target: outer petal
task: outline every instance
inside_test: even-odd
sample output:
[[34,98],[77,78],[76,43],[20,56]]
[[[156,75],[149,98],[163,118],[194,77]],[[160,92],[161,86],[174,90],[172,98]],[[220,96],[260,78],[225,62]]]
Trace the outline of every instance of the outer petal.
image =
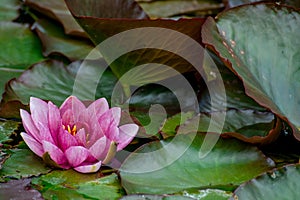
[[118,143],[117,150],[118,151],[119,151],[126,147],[133,139],[136,135],[138,131],[139,128],[140,127],[135,124],[127,124],[120,126],[119,129],[120,132],[116,142]]
[[120,122],[121,113],[121,109],[118,107],[114,107],[105,112],[98,120],[99,123],[101,127],[104,132],[104,133],[112,126],[118,126]]
[[40,141],[40,136],[39,131],[36,127],[32,119],[30,114],[26,111],[22,109],[20,111],[20,115],[22,119],[23,126],[28,135],[34,136],[32,137],[38,141]]
[[35,124],[38,130],[39,129],[40,131],[40,126],[47,127],[48,127],[48,107],[47,103],[42,100],[37,98],[31,97],[30,100],[30,107],[31,115],[32,119]]
[[44,153],[43,148],[41,143],[40,143],[31,136],[29,134],[22,132],[21,135],[23,139],[30,149],[37,155],[41,157]]
[[67,164],[67,160],[65,155],[64,154],[58,147],[51,143],[46,141],[43,141],[43,147],[45,152],[48,152],[52,160],[56,163],[61,166],[65,166],[65,167],[69,166]]
[[85,148],[81,146],[73,146],[69,148],[65,151],[65,154],[69,162],[72,167],[77,167],[81,165],[84,161],[88,159],[91,155],[88,149]]
[[109,106],[107,100],[105,98],[101,98],[95,101],[91,104],[88,107],[86,111],[86,114],[89,116],[96,116],[96,120],[97,119],[103,114],[107,111],[109,110]]
[[60,112],[57,106],[55,106],[52,102],[48,102],[48,109],[49,111],[48,116],[48,120],[50,132],[52,136],[53,140],[55,144],[58,144],[58,135],[63,133],[61,132],[64,131],[62,125],[62,120],[60,114]]
[[[64,101],[60,108],[60,112],[62,117],[63,117],[63,123],[67,125],[73,125],[78,121],[79,121],[80,116],[83,114],[86,108],[84,104],[76,97],[74,96],[70,96]],[[66,113],[67,111],[68,113],[68,114]],[[68,116],[68,118],[65,117]]]
[[68,131],[64,130],[66,131],[63,131],[60,135],[59,133],[57,140],[58,138],[58,146],[63,152],[72,146],[79,146],[80,144],[75,137],[71,135]]
[[101,165],[101,161],[98,162],[94,164],[86,165],[85,165],[74,168],[77,171],[81,173],[91,173],[96,172],[100,169]]
[[105,157],[107,153],[109,146],[108,144],[111,142],[105,137],[103,137],[101,138],[94,143],[89,149],[90,152],[95,158],[99,160],[103,160]]

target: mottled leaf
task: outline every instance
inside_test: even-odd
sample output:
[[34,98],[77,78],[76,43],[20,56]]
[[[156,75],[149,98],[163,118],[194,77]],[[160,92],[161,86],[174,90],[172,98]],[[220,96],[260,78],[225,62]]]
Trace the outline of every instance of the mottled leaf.
[[[287,7],[280,7],[275,4],[256,4],[236,8],[218,15],[216,22],[211,18],[207,20],[202,30],[203,41],[214,48],[225,61],[227,61],[228,65],[242,80],[247,94],[257,101],[261,105],[265,106],[292,125],[300,128],[300,97],[298,92],[300,87],[298,74],[300,63],[299,57],[300,53],[298,46],[300,45],[298,38],[300,33],[300,29],[296,28],[300,25],[300,12]],[[296,138],[300,139],[300,135],[295,127],[294,134]]]
[[300,175],[300,164],[297,165],[291,165],[275,170],[266,173],[241,185],[234,191],[234,195],[232,196],[231,200],[240,199],[300,199],[300,194],[298,190],[300,186],[300,181],[299,183]]
[[0,147],[1,145],[2,144],[8,142],[12,140],[10,137],[11,135],[15,134],[15,132],[18,128],[20,124],[20,122],[12,121],[0,121]]
[[20,1],[18,0],[0,0],[0,21],[11,21],[17,18],[19,14],[18,11],[19,8],[20,10]]

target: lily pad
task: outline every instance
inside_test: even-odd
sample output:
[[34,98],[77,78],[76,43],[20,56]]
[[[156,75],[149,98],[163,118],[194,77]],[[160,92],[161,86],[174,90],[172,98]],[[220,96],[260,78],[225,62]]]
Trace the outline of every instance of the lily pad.
[[201,12],[202,16],[206,13],[209,14],[215,13],[222,9],[224,5],[223,5],[222,1],[200,0],[196,1],[184,0],[179,1],[177,0],[172,0],[164,1],[166,0],[162,0],[158,1],[154,1],[146,2],[143,1],[139,2],[139,4],[151,18],[163,18],[184,15],[182,14],[196,15]]
[[54,199],[52,198],[61,199],[100,199],[98,200],[107,199],[117,199],[121,197],[123,193],[116,174],[114,174],[101,178],[100,179],[99,174],[81,174],[72,170],[65,171],[54,171],[46,175],[33,179],[32,183],[40,190],[43,195],[44,199]]
[[[148,63],[148,65],[135,70],[131,75],[138,74],[140,75],[134,78],[128,76],[126,84],[135,85],[141,84],[136,78],[142,79],[147,76],[147,83],[162,80],[174,76],[174,71],[169,70],[165,70],[164,66],[168,66],[182,72],[192,71],[193,67],[184,59],[175,53],[185,53],[190,57],[194,55],[198,58],[202,52],[195,52],[191,55],[189,45],[186,45],[186,40],[201,41],[200,34],[200,30],[204,19],[184,19],[174,20],[166,19],[150,20],[144,12],[135,1],[128,1],[121,0],[115,1],[105,0],[97,1],[95,0],[73,1],[66,0],[67,4],[71,12],[78,22],[90,36],[95,45],[101,44],[99,48],[103,56],[109,64],[116,76],[120,78],[127,72],[135,67]],[[177,37],[180,32],[186,36],[180,39]],[[106,43],[100,43],[106,40]]]
[[0,38],[1,36],[0,45],[2,50],[0,52],[0,93],[2,94],[4,89],[4,85],[11,79],[19,76],[28,66],[32,64],[40,61],[44,59],[41,52],[42,48],[39,39],[30,31],[29,25],[10,22],[4,22],[0,21]]
[[194,191],[196,190],[185,191],[181,192],[183,195],[194,199],[201,200],[227,200],[232,196],[232,192],[216,189],[204,189],[206,190],[202,190]]
[[12,154],[5,162],[2,166],[2,168],[0,171],[0,176],[3,178],[17,178],[17,179],[30,177],[32,176],[36,176],[47,173],[51,170],[50,169],[46,167],[41,159],[36,156],[28,149],[15,149]]
[[[283,119],[287,121],[292,125],[300,127],[300,96],[299,91],[300,87],[298,74],[300,61],[299,58],[300,52],[298,47],[300,44],[298,37],[300,33],[300,29],[296,28],[300,26],[300,12],[287,7],[281,6],[274,4],[257,4],[239,7],[220,14],[215,21],[211,18],[208,19],[203,27],[202,32],[203,42],[215,49],[222,58],[228,63],[228,67],[238,75],[242,80],[247,94],[254,99],[261,105],[269,109]],[[300,135],[297,129],[293,126],[295,137],[300,141]]]
[[30,199],[39,200],[43,200],[42,196],[38,191],[31,188],[30,185],[31,179],[22,179],[18,180],[10,180],[9,182],[0,184],[0,195],[2,200],[7,199],[26,200]]
[[230,200],[241,199],[299,199],[300,195],[298,190],[300,186],[300,181],[299,183],[300,175],[300,164],[296,165],[292,165],[286,166],[276,170],[268,172],[239,186],[234,192],[234,194]]
[[19,14],[18,11],[19,8],[20,10],[20,1],[18,0],[0,0],[0,21],[11,21],[17,18]]
[[187,189],[196,188],[204,188],[230,187],[238,185],[274,167],[274,162],[263,155],[257,148],[232,139],[224,139],[220,138],[218,142],[210,153],[201,158],[199,150],[204,140],[205,135],[201,134],[184,134],[165,141],[159,141],[147,144],[136,151],[129,156],[120,169],[122,184],[128,194],[134,194],[138,193],[147,194],[168,194],[182,191]]
[[33,24],[33,28],[37,33],[41,40],[43,44],[43,52],[44,56],[48,56],[52,54],[61,54],[65,56],[71,60],[76,60],[83,59],[93,50],[94,46],[89,40],[85,39],[78,40],[78,38],[74,38],[70,36],[65,35],[60,25],[52,21],[44,19],[39,19]]
[[85,33],[72,16],[65,3],[64,0],[53,0],[49,1],[45,0],[25,0],[25,5],[26,5],[35,10],[51,18],[60,22],[63,26],[66,34],[68,34],[76,36],[87,37],[86,33]]
[[163,196],[155,195],[127,195],[129,196],[125,196],[120,199],[121,200],[192,200],[193,198],[186,197],[182,196],[168,195]]
[[116,77],[112,74],[110,70],[106,70],[106,65],[103,60],[91,61],[85,61],[83,65],[80,61],[73,63],[66,67],[63,63],[59,61],[50,60],[48,61],[42,62],[35,65],[24,73],[17,79],[11,81],[7,87],[1,103],[1,115],[8,117],[19,117],[19,110],[23,105],[28,105],[30,96],[34,96],[43,99],[53,101],[56,105],[60,105],[67,97],[73,94],[82,100],[93,100],[96,98],[105,97],[109,99],[116,81]]
[[0,147],[1,145],[2,144],[8,142],[12,140],[10,137],[11,135],[15,134],[15,131],[19,128],[20,122],[10,121],[0,121]]
[[[269,112],[262,112],[251,110],[238,110],[232,109],[230,110],[221,112],[201,113],[190,120],[186,121],[186,123],[182,125],[180,129],[181,133],[186,133],[198,131],[199,132],[207,132],[209,127],[210,132],[218,133],[219,130],[222,130],[222,135],[227,135],[235,137],[246,142],[257,144],[263,144],[270,143],[276,140],[280,134],[281,128],[281,121],[276,119],[273,113]],[[219,115],[221,116],[226,115],[225,122],[219,119]],[[195,124],[199,121],[198,127],[197,124]]]

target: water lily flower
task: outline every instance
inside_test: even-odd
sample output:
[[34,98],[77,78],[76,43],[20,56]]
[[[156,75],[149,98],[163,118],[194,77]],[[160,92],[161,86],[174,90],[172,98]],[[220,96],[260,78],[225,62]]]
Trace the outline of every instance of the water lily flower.
[[98,171],[102,164],[108,164],[113,157],[115,152],[121,150],[130,143],[137,133],[139,127],[135,124],[127,124],[119,126],[121,114],[121,109],[117,107],[110,108],[105,98],[99,99],[93,102],[87,107],[75,96],[69,96],[59,108],[50,101],[48,103],[38,98],[31,97],[29,106],[31,114],[21,108],[20,113],[25,131],[20,134],[25,142],[34,153],[41,157],[47,155],[59,166],[64,169],[74,168],[77,172],[88,173]]

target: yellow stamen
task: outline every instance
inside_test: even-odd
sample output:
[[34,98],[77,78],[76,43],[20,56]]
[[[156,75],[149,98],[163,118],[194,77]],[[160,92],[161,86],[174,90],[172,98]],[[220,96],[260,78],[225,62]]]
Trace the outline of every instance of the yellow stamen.
[[67,128],[64,124],[63,126],[63,129],[68,131],[68,133],[73,134],[71,135],[75,136],[77,132],[77,128],[75,124],[74,127],[73,125],[72,130],[70,125],[67,125]]

